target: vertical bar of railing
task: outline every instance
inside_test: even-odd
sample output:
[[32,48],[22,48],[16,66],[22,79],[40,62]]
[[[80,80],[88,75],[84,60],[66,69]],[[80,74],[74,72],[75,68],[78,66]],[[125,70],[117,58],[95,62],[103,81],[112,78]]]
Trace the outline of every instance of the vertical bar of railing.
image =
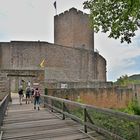
[[140,140],[140,123],[138,123],[138,140]]
[[53,99],[51,99],[51,112],[53,112],[53,108],[54,102],[53,104]]
[[65,109],[65,104],[66,103],[62,102],[62,107],[63,113],[62,120],[65,120],[65,113],[64,115]]
[[3,113],[2,108],[2,104],[0,107],[0,126],[2,125],[2,121],[3,119],[2,118],[3,114],[2,111]]
[[45,101],[47,105],[47,102],[45,98],[46,97],[41,97],[43,107],[45,108],[46,104],[45,106]]
[[0,108],[0,127],[3,123],[3,121],[7,107],[9,102],[9,97],[10,99],[9,93],[3,100],[1,105]]
[[84,114],[83,112],[84,118],[84,132],[87,133],[87,127],[86,123],[87,121],[87,117],[86,108],[84,108]]
[[3,121],[5,109],[5,106],[6,98],[3,103],[1,105],[1,113],[0,111],[1,115],[0,120],[1,118],[0,122],[0,126],[4,125],[3,124]]

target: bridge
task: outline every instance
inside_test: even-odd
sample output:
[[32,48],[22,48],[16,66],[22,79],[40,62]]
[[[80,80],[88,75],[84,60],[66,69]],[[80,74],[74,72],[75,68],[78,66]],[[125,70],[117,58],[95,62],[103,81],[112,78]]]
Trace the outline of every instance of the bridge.
[[9,95],[7,95],[0,104],[0,129],[1,131],[0,140],[93,140],[135,140],[140,140],[140,116],[130,115],[121,112],[115,111],[109,109],[99,108],[94,106],[83,104],[68,100],[62,99],[55,97],[45,95],[41,95],[41,110],[33,110],[33,104],[25,104],[19,105],[17,96],[12,97],[12,104],[9,100]]

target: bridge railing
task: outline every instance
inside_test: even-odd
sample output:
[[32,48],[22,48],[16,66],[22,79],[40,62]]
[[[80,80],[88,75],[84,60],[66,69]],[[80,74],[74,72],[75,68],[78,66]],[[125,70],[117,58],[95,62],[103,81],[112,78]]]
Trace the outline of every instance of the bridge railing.
[[119,140],[140,140],[140,116],[135,115],[131,115],[121,112],[115,111],[110,109],[100,108],[95,106],[89,105],[84,104],[68,100],[51,96],[43,95],[41,97],[43,101],[44,104],[48,106],[51,110],[53,112],[54,110],[62,114],[62,119],[64,119],[67,117],[68,117],[80,123],[84,126],[84,129],[85,133],[90,133],[87,131],[93,132],[91,130],[98,132],[103,135],[107,137],[108,139]]
[[10,95],[8,95],[10,94],[6,95],[0,103],[0,128],[1,126],[2,125],[5,114],[5,113],[7,109],[8,104],[10,99]]

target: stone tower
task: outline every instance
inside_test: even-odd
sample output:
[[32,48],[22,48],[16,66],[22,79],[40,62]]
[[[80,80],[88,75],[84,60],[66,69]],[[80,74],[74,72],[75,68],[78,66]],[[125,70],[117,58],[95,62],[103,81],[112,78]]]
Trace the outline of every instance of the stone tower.
[[68,46],[76,48],[83,48],[89,50],[94,50],[94,33],[92,29],[90,28],[89,23],[89,19],[88,14],[86,14],[74,8],[72,8],[68,11],[65,11],[65,12],[59,15],[56,15],[54,18],[54,43],[57,44],[65,46]]
[[98,52],[94,52],[94,34],[93,30],[89,27],[89,19],[88,14],[84,14],[84,13],[72,7],[70,10],[58,15],[54,17],[54,44],[46,42],[38,41],[18,41],[4,42],[0,42],[0,69],[21,70],[40,70],[40,64],[45,57],[46,59],[46,81],[49,83],[54,82],[93,82],[97,81],[106,82],[106,62],[105,58],[101,56]]

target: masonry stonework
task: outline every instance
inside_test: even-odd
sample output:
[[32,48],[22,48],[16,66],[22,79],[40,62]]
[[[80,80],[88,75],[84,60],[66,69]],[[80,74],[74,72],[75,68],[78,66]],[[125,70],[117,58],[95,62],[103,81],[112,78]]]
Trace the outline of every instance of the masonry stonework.
[[130,102],[132,101],[133,97],[132,89],[121,89],[114,87],[109,87],[107,88],[86,88],[68,89],[48,89],[48,95],[50,95],[61,98],[66,98],[73,101],[78,101],[78,98],[80,98],[81,102],[82,103],[96,106],[100,107],[109,108],[123,108],[127,107]]
[[54,42],[55,44],[59,44],[64,46],[68,46],[76,48],[84,48],[90,50],[94,50],[94,33],[93,29],[90,28],[90,24],[88,15],[74,8],[72,8],[68,11],[66,11],[63,13],[54,17]]
[[55,43],[54,44],[46,42],[38,41],[22,41],[0,42],[0,69],[25,70],[31,70],[35,69],[36,70],[40,69],[40,64],[43,59],[45,59],[46,80],[48,81],[63,82],[61,81],[70,82],[85,82],[89,81],[92,82],[97,81],[101,81],[106,82],[106,60],[100,55],[94,52],[94,37],[93,30],[89,26],[89,20],[88,15],[76,10],[73,8],[59,15],[55,16],[54,23],[54,31],[55,31],[54,35],[55,39],[54,38]]

